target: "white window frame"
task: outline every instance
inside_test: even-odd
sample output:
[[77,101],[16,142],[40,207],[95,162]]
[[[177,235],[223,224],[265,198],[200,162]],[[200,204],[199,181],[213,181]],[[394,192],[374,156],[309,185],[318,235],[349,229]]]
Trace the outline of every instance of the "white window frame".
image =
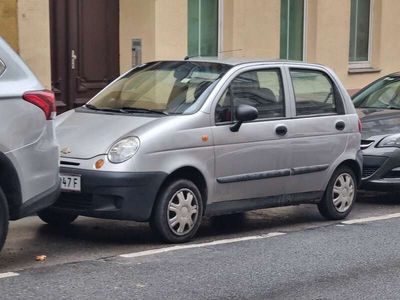
[[366,61],[350,61],[350,58],[349,61],[349,67],[350,69],[354,69],[371,68],[372,49],[373,33],[373,19],[374,15],[373,12],[374,4],[375,0],[370,0],[370,12],[368,28],[369,32],[368,41],[368,60]]
[[306,62],[307,60],[307,47],[308,29],[307,23],[308,19],[308,0],[304,0],[304,4],[303,19],[303,61]]
[[218,24],[218,52],[217,54],[218,58],[221,58],[223,50],[223,43],[224,21],[224,0],[218,0]]

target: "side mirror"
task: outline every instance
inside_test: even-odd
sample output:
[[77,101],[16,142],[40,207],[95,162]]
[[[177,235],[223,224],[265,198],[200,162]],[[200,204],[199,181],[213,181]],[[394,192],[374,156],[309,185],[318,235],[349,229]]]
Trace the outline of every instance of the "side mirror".
[[237,121],[229,128],[233,132],[237,132],[241,126],[243,122],[255,120],[258,116],[258,112],[257,108],[254,107],[249,105],[241,104],[236,109],[235,113]]

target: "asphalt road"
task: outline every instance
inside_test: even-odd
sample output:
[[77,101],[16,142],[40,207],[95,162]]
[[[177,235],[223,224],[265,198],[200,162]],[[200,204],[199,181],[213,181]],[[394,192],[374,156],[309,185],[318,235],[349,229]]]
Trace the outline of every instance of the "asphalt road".
[[[201,227],[198,237],[191,243],[164,253],[142,252],[172,246],[159,244],[145,224],[79,218],[68,230],[62,231],[51,228],[33,217],[13,223],[4,251],[0,254],[0,298],[9,299],[52,298],[63,299],[71,298],[88,299],[274,299],[400,299],[400,254],[398,239],[400,218],[350,224],[323,221],[314,205],[264,210],[248,213],[242,217],[207,220]],[[349,219],[355,219],[400,213],[400,197],[396,195],[382,195],[368,194],[359,201]],[[35,255],[47,255],[46,262],[35,262]],[[18,276],[1,278],[5,272],[16,272]],[[128,253],[135,257],[122,257],[118,255]],[[284,233],[280,235],[269,237],[268,233]],[[248,239],[240,241],[224,240],[237,238]],[[209,244],[216,240],[217,245]],[[191,248],[194,243],[199,247]]]

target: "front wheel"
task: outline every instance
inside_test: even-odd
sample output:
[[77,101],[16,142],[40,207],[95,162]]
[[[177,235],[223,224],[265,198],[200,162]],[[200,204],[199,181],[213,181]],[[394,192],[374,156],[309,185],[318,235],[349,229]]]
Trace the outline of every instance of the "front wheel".
[[44,209],[44,210],[38,212],[37,214],[40,219],[46,223],[53,226],[60,227],[66,226],[72,223],[79,216],[75,214],[70,214],[58,212],[53,211],[48,209]]
[[196,185],[191,181],[183,179],[179,179],[168,184],[161,190],[154,208],[153,215],[150,223],[151,226],[164,241],[172,243],[181,243],[189,241],[196,233],[201,223],[203,207],[202,197]]
[[8,206],[5,195],[4,194],[1,188],[0,189],[0,251],[4,245],[6,238],[8,230],[9,218]]
[[321,215],[328,219],[335,220],[344,219],[350,212],[353,206],[356,199],[357,183],[353,170],[346,166],[341,166],[334,172],[329,182],[326,190],[324,196],[318,206]]

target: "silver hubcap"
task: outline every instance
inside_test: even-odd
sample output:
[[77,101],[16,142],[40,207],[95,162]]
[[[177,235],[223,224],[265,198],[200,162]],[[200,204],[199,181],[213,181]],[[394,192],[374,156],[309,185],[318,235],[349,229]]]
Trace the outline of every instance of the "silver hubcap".
[[198,199],[192,191],[188,189],[181,189],[174,194],[169,202],[167,216],[168,220],[168,224],[173,233],[177,235],[184,235],[190,232],[196,223],[198,216]]
[[342,213],[348,210],[354,200],[355,190],[353,179],[348,173],[344,173],[339,175],[336,180],[333,189],[332,195],[333,203],[337,211]]

